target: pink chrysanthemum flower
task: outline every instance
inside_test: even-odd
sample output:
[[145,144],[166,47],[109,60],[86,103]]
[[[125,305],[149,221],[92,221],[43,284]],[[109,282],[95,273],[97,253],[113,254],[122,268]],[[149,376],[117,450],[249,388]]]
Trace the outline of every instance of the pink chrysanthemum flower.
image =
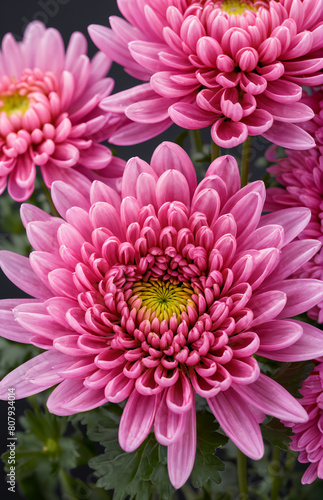
[[96,25],[90,26],[89,32],[96,45],[113,59],[125,67],[126,71],[135,77],[149,82],[111,96],[102,102],[103,109],[125,114],[126,117],[109,140],[117,144],[132,144],[154,136],[174,122],[184,128],[195,129],[211,126],[211,134],[215,143],[224,147],[233,147],[245,141],[248,136],[262,135],[277,144],[292,149],[308,149],[315,145],[313,139],[294,123],[310,119],[314,114],[309,107],[299,101],[302,95],[301,85],[316,86],[323,83],[323,60],[321,51],[323,43],[322,0],[179,0],[117,0],[120,10],[129,23],[117,17],[110,17],[111,29]]
[[[267,196],[265,206],[265,210],[272,211],[277,211],[290,207],[308,207],[311,211],[311,218],[309,223],[306,227],[298,236],[299,239],[303,239],[312,238],[323,243],[323,216],[322,212],[323,208],[323,156],[317,147],[310,150],[298,152],[294,151],[286,151],[287,157],[278,160],[277,164],[268,168],[268,171],[275,176],[277,180],[283,187],[276,187],[267,189]],[[306,263],[294,273],[294,277],[323,279],[323,253],[321,248],[308,263]],[[318,321],[319,323],[323,323],[323,300],[307,313],[311,318]]]
[[154,153],[150,165],[138,158],[131,159],[125,168],[121,196],[103,183],[84,181],[77,190],[60,181],[53,183],[52,194],[56,208],[65,220],[54,218],[30,205],[23,205],[22,216],[29,239],[35,251],[27,258],[5,251],[0,254],[2,269],[13,282],[36,299],[2,300],[0,316],[2,335],[12,340],[29,343],[48,350],[13,371],[0,383],[0,396],[5,399],[8,387],[15,386],[17,397],[24,397],[57,384],[47,403],[49,410],[59,415],[67,415],[93,408],[108,402],[120,402],[128,399],[120,422],[119,439],[121,447],[128,452],[135,450],[145,439],[153,427],[157,440],[168,447],[168,465],[170,480],[175,487],[180,487],[189,477],[194,462],[196,443],[195,393],[207,399],[209,406],[227,435],[251,458],[258,459],[263,455],[263,443],[259,426],[266,413],[288,421],[303,422],[308,418],[300,404],[280,385],[261,373],[255,354],[273,359],[287,361],[312,359],[323,354],[323,333],[309,324],[287,319],[309,309],[323,298],[323,282],[314,279],[296,280],[286,278],[315,254],[320,246],[319,242],[311,240],[291,242],[307,224],[310,216],[309,209],[294,208],[261,217],[265,195],[264,185],[260,180],[241,189],[237,162],[230,156],[219,158],[211,164],[203,181],[197,187],[195,170],[187,154],[176,144],[162,143]]
[[311,463],[302,477],[302,484],[309,484],[318,478],[323,479],[323,360],[321,357],[319,363],[302,384],[302,387],[299,392],[304,396],[299,400],[309,416],[308,422],[295,424],[291,423],[284,424],[292,427],[293,433],[290,449],[299,452],[298,461],[302,463]]
[[102,53],[98,53],[91,62],[86,54],[87,44],[85,37],[79,32],[74,33],[65,52],[63,39],[56,29],[47,29],[40,22],[33,22],[27,28],[22,42],[18,43],[10,33],[4,37],[0,54],[0,194],[4,191],[8,182],[8,192],[15,201],[25,201],[33,192],[37,165],[39,166],[45,183],[49,188],[55,179],[69,179],[72,170],[104,169],[109,163],[111,167],[111,178],[121,176],[121,164],[112,160],[112,153],[107,147],[98,144],[111,134],[119,120],[117,116],[102,111],[99,107],[100,101],[112,91],[114,81],[104,78],[112,62]]

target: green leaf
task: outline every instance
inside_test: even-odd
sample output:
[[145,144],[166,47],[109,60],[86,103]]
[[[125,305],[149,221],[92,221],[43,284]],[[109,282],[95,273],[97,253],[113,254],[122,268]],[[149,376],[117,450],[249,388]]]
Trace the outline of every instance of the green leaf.
[[171,486],[168,476],[166,462],[164,458],[164,452],[160,452],[161,447],[151,433],[140,447],[132,453],[126,453],[119,447],[118,434],[119,423],[122,411],[118,405],[108,405],[91,412],[86,412],[79,420],[83,425],[87,425],[87,432],[90,439],[100,442],[105,448],[104,453],[91,459],[89,465],[95,470],[95,474],[99,477],[97,486],[108,490],[114,489],[114,500],[124,500],[128,495],[130,499],[149,500],[153,492],[158,493],[161,499],[170,499],[175,489]]
[[224,471],[225,467],[221,460],[215,455],[216,449],[224,445],[228,442],[228,438],[222,434],[218,432],[219,426],[210,412],[202,412],[197,414],[197,447],[195,461],[192,473],[191,474],[191,481],[194,487],[199,488],[203,487],[209,480],[219,483],[221,482],[221,477],[218,471]]
[[290,428],[286,427],[276,418],[272,418],[267,424],[262,424],[260,425],[262,433],[264,439],[268,441],[275,446],[276,446],[285,451],[288,451],[289,447],[290,440],[291,430]]
[[273,377],[273,379],[281,385],[290,393],[297,398],[301,397],[299,390],[303,381],[307,378],[309,374],[314,368],[314,364],[310,361],[304,361],[306,362],[292,363],[283,363],[283,364]]
[[0,338],[0,378],[2,378],[8,373],[33,357],[39,354],[41,350],[34,346],[29,344],[20,344],[16,342],[13,342],[3,338]]

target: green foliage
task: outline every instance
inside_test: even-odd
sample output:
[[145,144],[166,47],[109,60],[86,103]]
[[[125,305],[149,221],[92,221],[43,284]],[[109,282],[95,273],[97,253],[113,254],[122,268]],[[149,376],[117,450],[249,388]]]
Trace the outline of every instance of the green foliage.
[[291,430],[290,428],[286,427],[276,418],[272,418],[268,423],[260,425],[262,433],[263,438],[269,442],[273,445],[276,446],[285,451],[289,449]]
[[[118,441],[118,430],[122,409],[117,405],[107,405],[96,410],[84,413],[83,416],[75,416],[70,419],[74,422],[78,421],[82,424],[87,426],[87,431],[89,438],[100,443],[105,448],[104,453],[91,459],[89,463],[99,478],[97,486],[109,490],[114,490],[113,500],[124,500],[128,495],[130,499],[149,500],[154,493],[159,500],[168,500],[174,497],[174,490],[168,478],[167,465],[167,449],[157,443],[152,432],[140,447],[132,453],[126,453],[120,447]],[[228,440],[223,434],[217,432],[219,427],[211,413],[207,412],[198,412],[197,417],[197,449],[195,463],[190,480],[195,488],[201,488],[211,480],[218,483],[222,480],[218,472],[224,470],[224,465],[219,458],[215,456],[216,449],[224,445]]]
[[41,350],[34,346],[29,344],[20,344],[16,342],[13,342],[3,338],[0,338],[0,378],[4,377],[7,374],[13,369],[27,361],[41,352]]

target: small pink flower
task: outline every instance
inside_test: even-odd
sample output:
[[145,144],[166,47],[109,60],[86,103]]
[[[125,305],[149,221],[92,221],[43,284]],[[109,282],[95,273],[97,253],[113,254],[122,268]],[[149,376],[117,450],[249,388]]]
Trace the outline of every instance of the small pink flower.
[[15,341],[30,343],[47,350],[10,373],[0,382],[0,397],[6,399],[8,387],[14,384],[17,398],[24,397],[57,385],[46,403],[50,411],[61,416],[92,409],[109,401],[116,403],[127,400],[120,423],[119,440],[121,447],[128,452],[135,450],[145,439],[153,427],[157,441],[168,447],[168,469],[171,482],[177,488],[185,483],[193,467],[196,445],[195,393],[205,398],[224,431],[241,450],[254,460],[263,456],[263,443],[259,426],[266,413],[291,422],[305,422],[308,416],[299,403],[280,385],[261,373],[255,354],[271,359],[288,362],[310,359],[323,355],[323,337],[321,331],[308,324],[287,318],[303,313],[323,299],[323,282],[313,279],[286,279],[299,267],[311,258],[318,250],[320,243],[314,240],[291,241],[308,225],[310,214],[307,208],[294,208],[261,217],[266,189],[261,181],[254,182],[241,189],[237,162],[230,156],[221,157],[211,164],[203,181],[197,186],[195,170],[187,154],[176,144],[163,143],[155,151],[149,164],[135,157],[128,162],[123,178],[121,196],[101,182],[85,179],[75,188],[60,181],[53,183],[52,194],[55,205],[63,219],[54,218],[31,205],[23,205],[22,216],[33,249],[29,259],[6,251],[0,253],[1,268],[13,282],[35,299],[5,300],[0,303],[1,336]]
[[302,484],[310,484],[317,478],[323,479],[323,360],[322,357],[319,363],[303,383],[299,392],[304,396],[300,402],[308,414],[309,420],[305,423],[285,423],[285,425],[292,427],[293,433],[290,449],[299,452],[298,462],[302,463],[311,463],[302,477]]
[[302,85],[315,86],[323,84],[323,60],[321,51],[323,44],[322,0],[208,0],[132,0],[117,0],[120,10],[128,22],[115,16],[110,18],[111,29],[96,25],[90,26],[88,33],[99,48],[124,67],[126,71],[137,78],[148,82],[104,99],[102,108],[125,115],[110,141],[119,144],[132,144],[155,136],[174,122],[183,128],[196,129],[211,126],[211,134],[215,143],[224,147],[233,147],[245,141],[248,136],[262,135],[274,143],[292,149],[309,149],[315,145],[313,139],[295,124],[313,118],[313,110],[301,102]]
[[110,60],[102,53],[98,53],[91,62],[86,55],[87,45],[85,37],[77,32],[72,35],[66,53],[61,35],[54,28],[46,29],[40,22],[33,22],[27,28],[22,42],[18,43],[10,33],[3,38],[0,56],[0,195],[5,189],[8,181],[8,192],[15,201],[25,201],[33,192],[37,166],[39,166],[45,183],[49,188],[55,179],[68,180],[75,173],[75,169],[85,172],[89,169],[99,170],[111,166],[110,182],[115,183],[115,177],[122,175],[122,165],[113,160],[111,150],[98,143],[108,138],[119,120],[118,116],[103,112],[99,107],[100,102],[110,93],[113,87],[113,80],[104,78],[111,64]]
[[[267,189],[267,196],[265,206],[265,210],[272,211],[278,211],[277,216],[279,216],[279,210],[289,207],[308,207],[311,211],[311,218],[308,224],[302,232],[298,235],[298,239],[302,240],[312,238],[323,243],[323,224],[322,220],[323,200],[323,155],[318,148],[314,148],[308,151],[286,151],[287,158],[279,159],[276,165],[269,167],[268,171],[275,176],[277,180],[283,187],[276,187]],[[323,252],[321,248],[307,263],[294,272],[294,277],[323,279]],[[323,301],[321,301],[307,313],[312,318],[323,324]]]

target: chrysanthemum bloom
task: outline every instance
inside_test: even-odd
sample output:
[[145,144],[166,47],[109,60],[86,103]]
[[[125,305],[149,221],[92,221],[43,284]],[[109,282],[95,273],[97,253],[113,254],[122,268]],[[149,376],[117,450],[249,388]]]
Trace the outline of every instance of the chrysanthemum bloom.
[[114,81],[110,78],[104,78],[112,62],[102,53],[98,53],[91,62],[86,54],[87,43],[83,34],[76,32],[72,36],[65,54],[64,41],[58,31],[52,28],[47,29],[40,22],[33,22],[27,28],[22,42],[16,42],[12,34],[7,34],[3,39],[0,57],[0,195],[5,189],[8,181],[8,192],[15,201],[24,201],[33,193],[36,170],[36,165],[40,167],[45,184],[50,187],[54,179],[68,179],[75,168],[79,170],[102,169],[111,164],[111,178],[121,176],[119,163],[113,161],[111,151],[99,143],[107,138],[115,128],[120,118],[99,108],[100,101],[112,91]]
[[[211,125],[211,134],[215,143],[224,147],[233,147],[245,141],[248,136],[262,135],[275,143],[291,149],[307,149],[314,146],[314,140],[295,124],[311,118],[314,114],[310,108],[299,101],[302,95],[301,85],[316,86],[323,83],[323,61],[321,49],[323,44],[322,0],[189,0],[117,0],[120,10],[129,23],[117,17],[110,17],[111,29],[96,25],[90,26],[89,33],[96,45],[113,59],[125,67],[126,71],[137,78],[148,82],[104,99],[102,109],[123,113],[127,117],[109,141],[119,144],[132,144],[154,136],[174,122],[183,128],[198,129]],[[138,130],[134,122],[141,124]]]
[[267,413],[292,422],[304,422],[308,417],[300,404],[280,385],[262,374],[254,354],[285,361],[311,359],[323,354],[323,333],[307,323],[286,319],[305,311],[323,299],[323,283],[315,279],[295,280],[286,278],[317,252],[321,243],[311,240],[291,242],[307,224],[310,216],[309,209],[292,208],[279,214],[261,216],[265,195],[264,185],[260,180],[241,189],[237,162],[230,156],[220,158],[212,163],[205,178],[197,188],[195,171],[187,154],[176,144],[162,143],[154,153],[150,165],[135,157],[126,165],[120,198],[112,189],[95,180],[89,190],[86,182],[76,190],[60,181],[53,183],[52,194],[57,210],[65,220],[51,217],[33,206],[24,205],[21,214],[34,250],[29,259],[3,250],[0,255],[2,269],[13,282],[36,299],[3,300],[0,316],[2,335],[12,340],[29,342],[48,350],[10,373],[0,384],[0,396],[6,400],[8,387],[15,386],[17,397],[24,397],[57,384],[47,403],[49,410],[59,415],[67,415],[93,408],[108,402],[121,402],[128,398],[120,423],[119,439],[121,447],[128,452],[135,450],[144,440],[153,427],[157,440],[168,447],[168,467],[171,481],[176,488],[186,481],[193,466],[196,446],[195,393],[204,397],[227,435],[251,458],[258,459],[263,455],[263,444],[259,424]]
[[[269,211],[277,211],[290,207],[308,207],[311,211],[311,218],[309,223],[306,227],[298,236],[299,239],[313,238],[323,243],[323,225],[322,221],[323,199],[323,156],[318,148],[314,148],[310,150],[298,152],[294,151],[286,151],[287,158],[279,159],[276,165],[269,167],[268,171],[275,176],[277,180],[283,187],[268,188],[265,209]],[[313,258],[293,273],[295,277],[323,279],[323,252],[320,248]],[[307,315],[323,324],[323,300],[309,311]]]
[[307,95],[304,91],[304,95],[301,101],[313,109],[314,113],[314,117],[310,120],[300,124],[307,132],[311,134],[316,142],[317,147],[320,149],[321,154],[323,154],[323,90],[316,90],[311,95]]
[[308,414],[309,418],[308,422],[295,424],[289,423],[285,424],[291,426],[294,433],[290,446],[292,450],[300,452],[298,461],[302,463],[311,463],[302,477],[302,484],[309,484],[318,478],[323,479],[323,359],[321,358],[320,362],[311,373],[307,379],[303,382],[302,387],[299,392],[304,396],[300,402]]

